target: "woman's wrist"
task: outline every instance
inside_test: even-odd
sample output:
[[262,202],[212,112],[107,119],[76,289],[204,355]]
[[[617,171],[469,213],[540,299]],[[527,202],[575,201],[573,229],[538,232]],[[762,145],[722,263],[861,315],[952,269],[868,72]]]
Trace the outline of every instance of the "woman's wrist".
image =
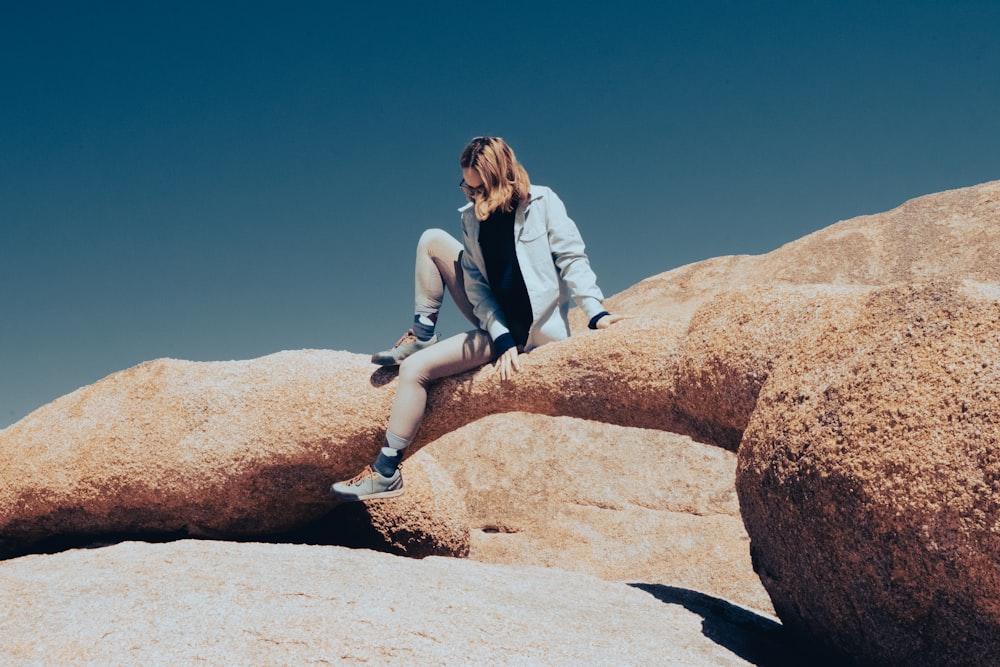
[[498,337],[494,342],[495,353],[498,358],[504,354],[508,350],[517,346],[517,344],[512,334],[508,332]]
[[597,324],[601,318],[611,315],[608,311],[602,311],[591,318],[588,324],[588,328],[592,330],[596,330],[598,328]]

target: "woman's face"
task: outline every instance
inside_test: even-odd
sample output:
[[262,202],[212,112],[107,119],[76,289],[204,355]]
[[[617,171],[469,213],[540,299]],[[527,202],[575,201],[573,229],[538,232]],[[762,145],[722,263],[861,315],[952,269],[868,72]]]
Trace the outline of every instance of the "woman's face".
[[472,202],[474,193],[485,193],[484,183],[477,171],[471,167],[467,167],[462,170],[464,181],[466,188],[464,188],[467,198]]

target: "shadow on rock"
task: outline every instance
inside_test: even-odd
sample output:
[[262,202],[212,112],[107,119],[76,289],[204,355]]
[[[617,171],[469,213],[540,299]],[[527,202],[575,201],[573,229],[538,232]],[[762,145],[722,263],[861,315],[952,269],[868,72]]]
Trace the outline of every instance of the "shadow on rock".
[[148,532],[138,533],[84,534],[53,535],[33,543],[29,546],[10,548],[0,553],[0,561],[13,559],[25,556],[41,554],[48,555],[55,554],[76,549],[94,549],[109,546],[128,541],[139,541],[153,544],[171,542],[193,537],[185,531],[173,531],[175,532],[152,533]]
[[248,536],[235,536],[215,537],[202,534],[194,535],[186,531],[161,532],[122,532],[102,534],[72,534],[51,536],[23,548],[9,550],[0,556],[0,561],[35,554],[54,554],[75,549],[93,549],[131,541],[163,543],[187,539],[203,539],[236,542],[282,543],[327,546],[338,546],[355,549],[368,549],[407,557],[420,558],[432,555],[463,555],[450,553],[429,536],[418,531],[388,530],[377,509],[366,503],[356,502],[339,504],[321,518],[294,529],[277,533]]
[[374,387],[381,387],[386,385],[393,381],[398,375],[398,366],[393,366],[391,367],[382,367],[373,372],[370,377],[370,384]]
[[364,503],[351,503],[338,506],[322,518],[296,529],[280,533],[247,537],[214,538],[192,535],[186,531],[179,531],[159,533],[127,533],[57,535],[40,540],[29,547],[5,553],[3,559],[15,558],[35,554],[54,554],[75,549],[93,549],[130,541],[153,543],[163,543],[186,539],[220,539],[225,541],[322,545],[374,550],[393,553],[397,552],[373,526],[371,517]]
[[397,548],[376,528],[370,509],[366,503],[360,502],[341,503],[323,517],[297,529],[274,535],[255,538],[261,542],[340,546],[358,549],[368,549],[401,555],[407,555]]
[[820,654],[803,639],[788,630],[777,621],[721,599],[688,589],[656,584],[634,583],[629,585],[649,593],[664,603],[679,605],[703,618],[702,629],[705,636],[745,660],[760,667],[796,667],[807,664],[819,667],[847,667],[855,665],[848,657],[832,656],[827,652]]

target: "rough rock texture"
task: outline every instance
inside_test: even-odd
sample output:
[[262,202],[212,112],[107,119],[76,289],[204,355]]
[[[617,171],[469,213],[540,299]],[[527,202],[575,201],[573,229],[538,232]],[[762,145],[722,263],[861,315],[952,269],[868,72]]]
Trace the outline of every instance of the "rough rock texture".
[[[966,279],[989,284],[1000,281],[1000,180],[915,198],[890,211],[838,222],[761,256],[723,256],[679,267],[644,280],[607,301],[617,311],[641,316],[645,319],[687,323],[700,305],[725,292],[751,286],[769,284],[867,286],[949,279]],[[586,322],[581,313],[571,314],[574,332],[584,329]]]
[[773,362],[793,339],[811,335],[832,320],[850,316],[852,296],[865,288],[829,285],[762,285],[735,289],[720,294],[701,305],[694,313],[674,369],[674,410],[687,416],[694,427],[692,432],[710,435],[709,441],[735,450],[754,409],[762,386],[771,373]]
[[[618,581],[635,576],[644,589],[692,608],[696,588],[764,607],[746,568],[745,534],[733,527],[731,495],[716,495],[733,480],[730,454],[697,443],[740,452],[740,502],[760,576],[783,620],[812,636],[815,644],[846,650],[857,659],[904,663],[919,653],[921,660],[981,662],[999,635],[996,616],[994,472],[996,435],[990,411],[997,400],[995,307],[1000,279],[1000,181],[916,199],[886,213],[841,222],[762,256],[721,257],[656,275],[607,300],[608,309],[632,316],[608,331],[589,332],[574,313],[576,336],[524,355],[522,372],[507,384],[484,369],[441,381],[432,389],[425,421],[413,450],[432,443],[442,468],[416,451],[402,504],[372,503],[363,518],[384,548],[405,554],[468,553],[486,560],[543,564],[555,579],[592,573]],[[0,553],[13,554],[52,534],[150,531],[228,537],[269,536],[346,512],[344,505],[330,513],[329,482],[352,474],[373,458],[389,412],[395,371],[372,369],[365,355],[299,350],[241,362],[193,363],[160,359],[113,375],[41,408],[0,433]],[[442,623],[439,601],[462,598],[448,571],[427,569],[431,591],[420,610]],[[360,581],[395,580],[396,562],[361,556]],[[73,560],[25,559],[41,578]],[[187,619],[182,607],[170,607],[174,619]],[[672,633],[664,643],[688,641]]]
[[[17,552],[50,535],[119,533],[182,532],[193,535],[232,537],[273,533],[296,528],[329,512],[334,505],[327,492],[331,481],[352,475],[375,456],[381,436],[378,422],[369,415],[387,412],[392,388],[373,380],[371,365],[359,355],[337,352],[284,352],[249,361],[199,363],[161,359],[122,371],[59,399],[0,432],[0,552]],[[467,531],[464,505],[453,485],[421,483],[424,478],[443,474],[414,458],[415,473],[409,502],[418,508],[396,532],[411,534],[421,556],[435,542],[467,552],[467,539],[455,541],[457,532]],[[436,514],[423,528],[418,521]]]
[[396,554],[412,557],[439,556],[465,557],[469,555],[471,540],[471,521],[467,511],[465,498],[447,472],[428,452],[422,450],[405,460],[401,467],[405,482],[406,502],[400,502],[395,499],[382,499],[359,504],[367,516],[367,522],[381,539],[380,548]]
[[[365,381],[371,371],[353,354],[323,352],[291,352],[249,361],[199,363],[160,359],[115,374],[52,402],[0,433],[0,529],[5,540],[29,539],[56,532],[154,530],[173,531],[185,529],[192,534],[239,534],[291,528],[300,516],[317,517],[330,508],[324,493],[331,477],[350,474],[376,449],[378,432],[375,423],[363,434],[353,427],[344,440],[342,424],[371,405],[384,404],[390,397]],[[336,388],[344,377],[354,378],[349,393]]]
[[[249,361],[217,362],[152,361],[118,373],[54,401],[0,432],[0,551],[14,552],[52,534],[124,532],[185,532],[192,535],[229,536],[261,535],[291,529],[323,516],[332,507],[326,491],[331,481],[352,475],[374,458],[388,414],[395,383],[395,371],[375,370],[361,354],[308,351],[283,352]],[[686,418],[663,406],[669,375],[661,350],[673,343],[660,328],[636,320],[599,336],[585,336],[550,345],[526,356],[517,380],[504,384],[488,368],[441,381],[433,390],[417,448],[436,437],[489,414],[519,410],[580,416],[616,423],[687,432]],[[639,355],[627,346],[645,340]]]
[[659,664],[704,665],[790,664],[778,623],[734,606],[663,587],[639,588],[554,569],[499,566],[445,558],[415,560],[367,551],[297,545],[240,544],[189,540],[163,544],[123,543],[112,547],[33,556],[0,562],[0,631],[4,663],[51,665],[305,665],[309,664],[504,665]]
[[937,279],[966,279],[979,282],[1000,282],[1000,181],[995,181],[975,186],[928,195],[911,200],[888,212],[859,217],[832,225],[752,260],[756,281],[765,276],[772,282],[884,285],[896,283],[924,282]]
[[584,572],[609,580],[686,587],[770,613],[770,602],[752,568],[734,486],[736,458],[733,453],[662,431],[614,426],[573,418],[513,413],[487,417],[444,436],[421,451],[431,451],[466,496],[473,528],[471,559],[496,563],[534,565]]
[[804,630],[817,640],[872,664],[994,665],[1000,653],[1000,419],[997,411],[1000,382],[1000,285],[933,283],[880,288],[865,296],[850,318],[825,318],[825,331],[796,340],[781,356],[762,393],[740,450],[737,485],[756,567],[783,622]]

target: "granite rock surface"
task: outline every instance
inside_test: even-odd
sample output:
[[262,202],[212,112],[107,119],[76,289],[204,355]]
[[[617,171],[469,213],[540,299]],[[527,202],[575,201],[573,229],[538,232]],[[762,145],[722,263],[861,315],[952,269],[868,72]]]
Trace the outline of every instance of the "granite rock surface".
[[1000,284],[931,282],[878,288],[856,300],[853,317],[828,319],[826,329],[796,341],[775,360],[775,368],[760,397],[740,449],[737,485],[756,567],[782,621],[868,664],[991,665],[1000,653],[1000,420],[997,410],[1000,384]]
[[[664,587],[632,586],[556,569],[494,565],[453,558],[410,559],[382,553],[325,546],[184,540],[163,544],[127,542],[108,547],[26,557],[0,562],[0,634],[5,665],[303,665],[316,664],[501,665],[662,664],[738,666],[785,659],[780,626],[775,620],[714,599]],[[706,623],[718,639],[702,632]]]
[[[248,361],[197,363],[162,359],[122,371],[48,404],[0,432],[0,553],[21,555],[52,536],[144,534],[275,540],[310,528],[309,540],[330,545],[352,520],[369,530],[361,544],[411,556],[466,555],[480,563],[430,558],[418,562],[328,546],[187,541],[24,556],[0,562],[5,592],[39,599],[28,626],[7,613],[0,624],[7,645],[38,651],[80,650],[99,664],[107,653],[88,653],[73,642],[93,629],[43,635],[44,620],[66,621],[45,582],[53,580],[85,601],[68,613],[105,607],[115,612],[98,618],[102,636],[138,636],[144,622],[152,643],[114,644],[120,656],[149,657],[157,644],[218,664],[212,647],[257,636],[272,663],[283,663],[290,644],[314,641],[294,614],[332,613],[342,626],[321,624],[333,653],[359,635],[361,650],[339,658],[381,661],[387,656],[426,665],[460,659],[462,636],[447,627],[455,607],[489,618],[487,597],[510,618],[530,618],[555,593],[531,573],[542,572],[566,590],[593,587],[605,602],[581,601],[546,655],[535,626],[493,624],[497,642],[482,649],[510,651],[515,635],[526,647],[509,654],[524,662],[573,663],[578,622],[598,628],[601,608],[612,619],[618,641],[592,638],[594,657],[614,646],[641,662],[648,646],[713,644],[679,659],[679,664],[782,664],[772,651],[771,603],[785,625],[778,644],[787,652],[792,631],[825,651],[869,663],[989,664],[997,631],[995,464],[1000,260],[1000,181],[915,199],[885,213],[843,221],[761,256],[718,257],[654,276],[607,300],[607,309],[631,316],[607,331],[588,332],[573,312],[574,337],[524,355],[521,374],[504,384],[486,368],[441,381],[431,389],[426,420],[405,464],[407,494],[399,501],[335,507],[326,492],[330,482],[355,474],[376,453],[395,387],[395,371],[372,368],[364,354],[309,350],[283,352]],[[187,578],[202,582],[243,581],[200,603],[211,613],[185,646],[173,646],[160,632],[189,622]],[[134,550],[161,567],[159,614],[135,601],[119,609],[126,585],[147,596]],[[337,593],[314,598],[281,582],[296,559],[334,582]],[[237,627],[224,619],[264,600],[272,589],[287,608],[272,618]],[[382,628],[402,608],[411,627],[419,616],[432,626],[375,649]],[[356,605],[371,596],[375,581],[401,585],[402,600],[387,592],[388,618]],[[618,606],[655,626],[641,639],[612,610]],[[502,578],[518,595],[467,586],[469,578]],[[227,570],[254,558],[269,564],[248,581]],[[673,603],[700,617],[702,623],[670,625]]]

